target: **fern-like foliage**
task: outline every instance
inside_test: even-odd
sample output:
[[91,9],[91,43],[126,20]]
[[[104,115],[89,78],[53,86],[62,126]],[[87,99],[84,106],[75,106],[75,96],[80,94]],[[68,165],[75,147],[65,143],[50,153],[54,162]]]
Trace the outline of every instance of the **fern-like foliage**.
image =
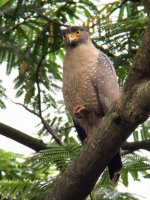
[[150,139],[149,126],[149,121],[148,121],[145,123],[140,125],[138,130],[135,130],[133,133],[133,137],[134,141],[149,140]]
[[36,170],[37,171],[41,170],[41,175],[42,173],[42,169],[44,174],[45,173],[48,179],[50,180],[53,173],[54,173],[58,174],[59,172],[62,173],[75,157],[79,152],[81,147],[79,144],[75,143],[68,143],[62,146],[56,145],[50,145],[48,149],[41,151],[39,152],[41,153],[36,153],[33,157],[27,160],[25,164],[28,165],[29,168],[34,171],[33,174]]
[[3,179],[3,180],[6,179],[16,179],[20,177],[20,161],[19,163],[18,159],[22,161],[24,161],[24,159],[23,155],[17,154],[11,152],[7,152],[1,149],[0,150],[0,180]]
[[[37,199],[39,200],[44,198],[44,197],[48,191],[53,186],[59,176],[55,176],[60,172],[62,173],[64,170],[72,160],[79,152],[81,147],[77,144],[73,143],[71,144],[69,143],[63,146],[55,145],[51,145],[48,149],[36,154],[32,157],[28,158],[25,162],[20,163],[16,161],[15,166],[18,168],[14,172],[17,176],[13,176],[13,169],[14,170],[13,166],[10,165],[11,160],[9,160],[8,157],[10,157],[10,159],[14,158],[14,155],[18,157],[19,156],[20,158],[20,155],[16,155],[8,152],[6,154],[3,150],[2,152],[3,158],[4,156],[3,163],[5,166],[7,162],[10,166],[10,171],[4,172],[6,173],[10,173],[12,177],[10,177],[6,174],[8,179],[12,179],[13,178],[13,180],[8,180],[4,179],[5,177],[0,181],[0,195],[2,200],[6,198],[21,200],[24,199],[32,200]],[[26,179],[23,177],[30,177],[30,179]],[[6,155],[7,157],[7,161],[5,157]]]
[[[48,150],[44,150],[34,156],[28,161],[29,167],[34,166],[34,170],[38,169],[38,168],[43,166],[44,168],[45,169],[51,167],[56,173],[63,172],[68,165],[75,157],[79,152],[81,148],[82,147],[78,144],[72,143],[73,144],[69,143],[63,146],[55,145],[51,145]],[[132,178],[135,180],[139,181],[140,179],[139,173],[143,173],[143,177],[149,175],[148,170],[150,169],[150,165],[148,159],[137,154],[128,154],[122,156],[123,167],[121,173],[120,181],[126,186],[128,186],[128,175],[131,174]],[[108,187],[110,184],[108,172],[107,168],[100,178],[100,179],[97,184],[98,185],[104,187]]]
[[9,199],[14,200],[23,200],[21,199],[33,200],[37,199],[39,200],[43,200],[43,199],[50,188],[50,182],[48,186],[48,184],[40,184],[39,182],[28,180],[21,180],[23,181],[17,180],[1,180],[0,183],[0,192],[1,200]]
[[2,108],[2,109],[6,108],[5,104],[4,99],[6,99],[6,97],[5,91],[6,91],[5,89],[2,85],[2,81],[0,79],[0,108]]
[[[122,193],[123,192],[117,192],[119,191],[112,189],[114,188],[106,188],[102,187],[100,190],[100,188],[96,189],[92,192],[92,199],[95,200],[130,200],[128,199],[133,200],[138,200],[138,198],[136,196],[126,192]],[[90,198],[87,199],[90,200]]]
[[[150,164],[147,158],[136,154],[127,155],[124,155],[122,159],[123,163],[123,167],[121,173],[120,181],[126,186],[128,186],[129,180],[129,174],[131,175],[133,179],[138,181],[140,180],[139,175],[139,173],[141,173],[144,175],[142,176],[150,174],[148,172],[148,171],[150,168]],[[99,186],[108,187],[110,185],[108,173],[108,170],[105,170],[101,177],[99,182]]]
[[[22,171],[25,170],[24,166],[26,166],[28,170],[25,172],[30,175],[30,179],[26,180],[21,178],[21,180],[17,179],[10,181],[4,180],[0,181],[0,190],[2,198],[9,197],[12,199],[21,199],[22,195],[24,195],[23,197],[27,199],[42,199],[46,194],[50,188],[52,188],[54,184],[59,177],[59,174],[62,173],[80,151],[81,147],[80,145],[74,143],[70,144],[66,144],[65,146],[51,145],[48,149],[36,154],[32,157],[25,161],[24,163],[20,164]],[[149,161],[145,158],[135,154],[136,155],[123,155],[123,167],[120,180],[125,186],[128,186],[128,176],[130,173],[134,180],[139,180],[139,174],[142,173],[144,178],[145,177],[149,176],[148,170],[150,169]],[[137,199],[128,193],[120,193],[116,190],[114,190],[109,181],[108,171],[106,169],[100,178],[100,179],[97,183],[92,193],[94,199],[108,199],[111,197],[116,200],[119,199]],[[19,174],[24,177],[25,173]],[[41,184],[41,180],[43,182],[47,182],[48,184],[45,183]],[[40,181],[34,181],[35,179]]]
[[[99,48],[109,55],[113,61],[118,74],[120,86],[122,86],[125,78],[131,65],[133,59],[135,55],[140,42],[145,30],[146,26],[148,22],[148,18],[145,16],[143,8],[139,3],[136,4],[132,2],[129,2],[124,5],[119,9],[116,10],[117,5],[118,7],[118,2],[110,5],[106,5],[101,11],[100,9],[100,15],[104,15],[105,16],[101,19],[97,20],[97,24],[96,29],[97,27],[97,32],[96,37],[93,37],[94,40]],[[115,13],[113,12],[115,9]],[[112,18],[109,17],[111,16]],[[99,27],[100,24],[100,29]]]

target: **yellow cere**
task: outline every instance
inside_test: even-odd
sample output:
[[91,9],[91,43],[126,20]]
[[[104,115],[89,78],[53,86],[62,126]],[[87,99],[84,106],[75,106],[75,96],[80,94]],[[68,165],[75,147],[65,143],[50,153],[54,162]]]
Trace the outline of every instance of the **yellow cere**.
[[78,40],[79,34],[80,36],[80,31],[76,31],[72,33],[68,33],[64,35],[63,34],[63,39],[69,42],[71,42],[72,41],[76,43]]

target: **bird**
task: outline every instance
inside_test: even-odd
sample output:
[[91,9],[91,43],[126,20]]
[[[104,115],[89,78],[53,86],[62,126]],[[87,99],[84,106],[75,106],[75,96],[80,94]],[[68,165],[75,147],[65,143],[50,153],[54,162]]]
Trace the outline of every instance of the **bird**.
[[[118,98],[120,93],[119,86],[116,73],[113,65],[109,58],[101,51],[96,48],[93,43],[87,30],[80,26],[70,26],[61,30],[62,37],[66,47],[66,53],[64,57],[63,64],[63,92],[64,102],[73,120],[74,125],[78,134],[80,140],[84,144],[90,140],[90,136],[96,129],[105,115],[109,111],[112,104]],[[111,181],[114,185],[118,183],[119,177],[121,173],[122,165],[121,157],[119,151],[112,159],[108,164],[108,168],[109,176]]]

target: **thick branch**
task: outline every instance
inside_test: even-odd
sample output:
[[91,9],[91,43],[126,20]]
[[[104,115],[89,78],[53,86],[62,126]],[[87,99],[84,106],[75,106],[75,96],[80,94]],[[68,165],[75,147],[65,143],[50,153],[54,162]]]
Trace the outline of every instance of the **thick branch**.
[[89,143],[85,145],[81,152],[66,170],[61,177],[54,187],[47,196],[44,200],[82,200],[90,193],[94,186],[98,178],[106,166],[122,145],[126,140],[127,138],[137,126],[148,118],[150,113],[150,58],[150,27],[148,27],[139,50],[135,59],[132,69],[131,69],[121,96],[117,103],[113,105],[109,113],[105,116],[98,129],[97,132],[91,135]]
[[136,151],[142,149],[149,151],[150,151],[150,140],[144,140],[144,141],[130,142],[125,143],[122,147],[122,150]]
[[36,151],[38,151],[46,149],[46,145],[43,141],[32,137],[20,131],[8,126],[4,124],[0,123],[0,134],[1,134],[14,140],[32,149]]
[[150,19],[150,0],[142,0],[143,3],[146,11]]

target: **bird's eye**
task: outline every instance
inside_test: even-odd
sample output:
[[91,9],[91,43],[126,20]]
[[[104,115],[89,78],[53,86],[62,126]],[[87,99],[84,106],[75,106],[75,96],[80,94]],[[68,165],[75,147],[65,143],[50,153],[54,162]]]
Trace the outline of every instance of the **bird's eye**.
[[80,35],[80,31],[76,31],[76,34],[79,36]]
[[63,35],[63,39],[66,39],[66,35]]

